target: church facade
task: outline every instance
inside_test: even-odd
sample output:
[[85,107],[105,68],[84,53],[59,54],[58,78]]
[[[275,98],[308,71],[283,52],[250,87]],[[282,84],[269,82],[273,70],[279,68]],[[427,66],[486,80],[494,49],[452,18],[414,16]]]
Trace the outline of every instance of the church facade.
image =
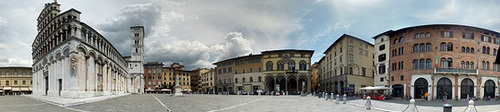
[[128,93],[143,93],[143,76],[144,72],[143,68],[144,52],[144,27],[140,26],[136,26],[130,27],[131,33],[131,54],[130,58],[124,58],[112,44],[104,37],[90,26],[80,21],[80,12],[74,9],[69,10],[61,13],[60,6],[56,1],[52,3],[47,3],[37,19],[37,27],[38,33],[32,45],[32,50],[33,66],[32,70],[33,78],[33,95],[37,95],[68,98],[81,98]]

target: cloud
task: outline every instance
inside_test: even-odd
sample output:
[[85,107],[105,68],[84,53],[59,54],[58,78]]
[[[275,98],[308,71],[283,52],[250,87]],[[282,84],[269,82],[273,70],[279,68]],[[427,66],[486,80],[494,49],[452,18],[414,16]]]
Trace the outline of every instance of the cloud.
[[27,60],[16,58],[10,58],[8,59],[4,58],[0,58],[0,66],[24,66],[31,65],[32,63],[32,61],[31,60]]
[[4,27],[7,26],[7,20],[5,18],[1,17],[0,18],[0,27]]
[[215,45],[211,47],[216,53],[220,54],[218,58],[215,61],[215,62],[231,58],[246,54],[252,53],[253,51],[252,47],[253,41],[254,40],[248,40],[244,38],[243,37],[241,32],[229,32],[225,38],[225,44],[222,45],[218,44]]

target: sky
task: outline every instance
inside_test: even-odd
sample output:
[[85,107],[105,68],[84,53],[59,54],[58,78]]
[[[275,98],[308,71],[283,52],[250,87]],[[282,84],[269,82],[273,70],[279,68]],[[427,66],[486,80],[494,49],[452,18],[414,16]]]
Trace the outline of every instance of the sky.
[[[212,63],[239,56],[247,55],[251,53],[256,54],[266,50],[289,49],[315,50],[311,61],[316,62],[323,56],[323,52],[338,38],[343,34],[348,34],[373,43],[372,37],[388,30],[395,30],[412,26],[431,24],[455,24],[479,27],[500,32],[500,0],[483,0],[479,1],[461,0],[325,0],[170,0],[57,0],[63,12],[73,8],[81,12],[80,20],[92,27],[105,37],[124,56],[130,56],[130,26],[144,25],[146,31],[145,44],[145,62],[162,62],[167,65],[177,62],[184,64],[187,70],[198,68],[210,68],[215,67]],[[31,66],[33,62],[31,55],[31,46],[37,34],[36,19],[44,7],[44,4],[54,2],[50,0],[0,0],[0,66]]]

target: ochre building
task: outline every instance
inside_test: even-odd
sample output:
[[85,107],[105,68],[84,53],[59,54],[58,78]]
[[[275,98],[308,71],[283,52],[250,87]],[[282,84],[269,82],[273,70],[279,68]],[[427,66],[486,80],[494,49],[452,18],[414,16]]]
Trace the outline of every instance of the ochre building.
[[32,86],[32,73],[31,75],[32,68],[30,67],[0,67],[0,94],[5,95],[11,95],[15,94],[19,95],[20,94],[31,94],[33,89]]

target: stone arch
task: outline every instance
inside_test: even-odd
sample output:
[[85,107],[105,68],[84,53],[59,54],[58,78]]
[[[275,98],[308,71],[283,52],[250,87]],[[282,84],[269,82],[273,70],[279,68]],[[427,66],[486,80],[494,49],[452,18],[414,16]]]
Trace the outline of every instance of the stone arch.
[[59,60],[63,59],[63,57],[61,53],[59,52],[57,52],[55,56],[57,60]]
[[65,57],[69,57],[70,49],[68,46],[65,46],[63,49],[63,53]]

